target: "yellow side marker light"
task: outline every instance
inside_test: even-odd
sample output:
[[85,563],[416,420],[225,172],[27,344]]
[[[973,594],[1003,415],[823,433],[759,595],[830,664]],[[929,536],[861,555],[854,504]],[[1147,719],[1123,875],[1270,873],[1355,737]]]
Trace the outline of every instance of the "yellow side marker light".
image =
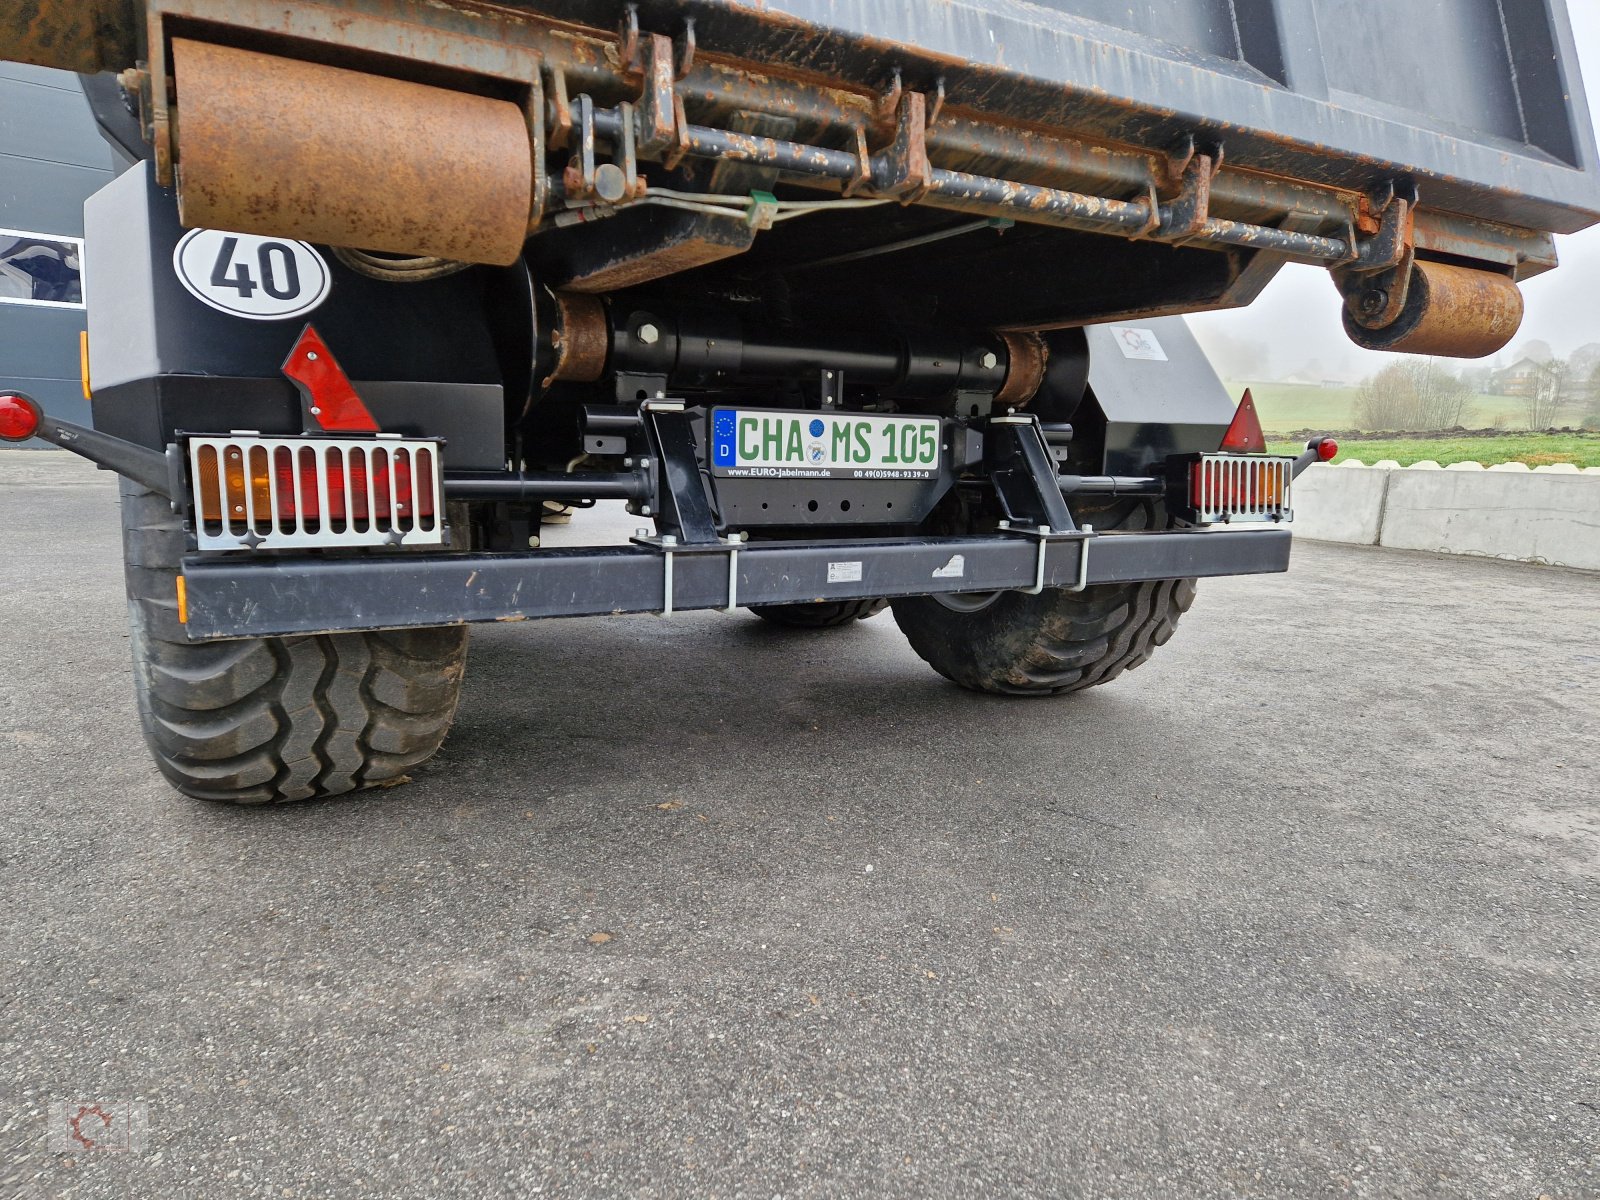
[[176,591],[178,619],[180,623],[187,624],[188,618],[186,583],[185,577],[180,574],[176,577]]
[[82,330],[80,334],[80,374],[83,396],[86,401],[92,399],[89,365],[89,347],[87,330]]

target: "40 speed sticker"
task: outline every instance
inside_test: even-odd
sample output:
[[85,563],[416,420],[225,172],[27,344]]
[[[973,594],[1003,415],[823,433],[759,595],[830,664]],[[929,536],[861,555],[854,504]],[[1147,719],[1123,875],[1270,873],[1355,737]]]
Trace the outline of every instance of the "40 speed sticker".
[[279,320],[300,316],[318,307],[328,296],[332,280],[326,262],[314,248],[304,242],[198,228],[186,234],[174,249],[174,271],[185,288],[204,304],[231,315],[252,320]]

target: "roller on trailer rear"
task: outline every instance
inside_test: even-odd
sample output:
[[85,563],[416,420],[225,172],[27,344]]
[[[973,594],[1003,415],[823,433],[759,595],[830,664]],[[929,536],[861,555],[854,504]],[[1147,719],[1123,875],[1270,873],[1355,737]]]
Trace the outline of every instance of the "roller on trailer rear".
[[[1294,457],[1267,455],[1251,400],[1228,396],[1181,320],[1183,313],[1249,304],[1288,262],[1326,268],[1349,337],[1368,349],[1479,358],[1505,347],[1522,322],[1521,282],[1556,265],[1553,240],[1600,217],[1595,148],[1563,4],[1228,0],[887,2],[883,1],[334,0],[290,6],[255,0],[47,0],[0,18],[0,48],[18,60],[77,71],[124,169],[85,209],[92,430],[59,421],[21,394],[0,395],[0,438],[52,440],[120,473],[139,711],[160,769],[187,794],[238,803],[295,800],[395,782],[439,748],[459,697],[470,623],[606,613],[741,609],[794,629],[843,628],[886,609],[934,670],[975,691],[1062,694],[1110,681],[1168,641],[1203,577],[1287,569],[1295,477],[1335,448],[1319,438]],[[599,503],[625,504],[639,530],[627,545],[544,547],[541,526]]]

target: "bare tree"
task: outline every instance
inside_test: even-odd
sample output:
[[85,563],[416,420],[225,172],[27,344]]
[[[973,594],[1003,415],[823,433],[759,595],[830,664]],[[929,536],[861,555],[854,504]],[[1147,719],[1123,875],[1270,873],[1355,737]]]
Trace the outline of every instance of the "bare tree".
[[1600,429],[1600,366],[1589,374],[1583,389],[1583,399],[1587,402],[1581,421],[1583,428]]
[[1416,431],[1449,429],[1460,425],[1471,397],[1471,388],[1459,376],[1433,359],[1394,362],[1363,382],[1358,395],[1357,418],[1363,428],[1371,430]]
[[1461,426],[1472,389],[1457,374],[1439,364],[1436,360],[1429,359],[1420,364],[1410,364],[1421,369],[1417,371],[1418,421],[1416,428],[1427,431],[1451,429]]
[[1543,366],[1534,378],[1524,403],[1527,425],[1530,430],[1541,430],[1555,425],[1562,411],[1575,399],[1573,374],[1567,360],[1553,359]]

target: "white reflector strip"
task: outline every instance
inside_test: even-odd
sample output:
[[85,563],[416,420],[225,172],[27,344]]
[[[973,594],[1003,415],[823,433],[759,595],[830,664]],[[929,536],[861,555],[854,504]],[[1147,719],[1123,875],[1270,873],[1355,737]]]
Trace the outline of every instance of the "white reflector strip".
[[374,439],[276,438],[242,434],[223,437],[190,437],[187,445],[197,546],[203,550],[271,549],[399,545],[440,545],[444,541],[442,463],[437,441],[380,436]]

